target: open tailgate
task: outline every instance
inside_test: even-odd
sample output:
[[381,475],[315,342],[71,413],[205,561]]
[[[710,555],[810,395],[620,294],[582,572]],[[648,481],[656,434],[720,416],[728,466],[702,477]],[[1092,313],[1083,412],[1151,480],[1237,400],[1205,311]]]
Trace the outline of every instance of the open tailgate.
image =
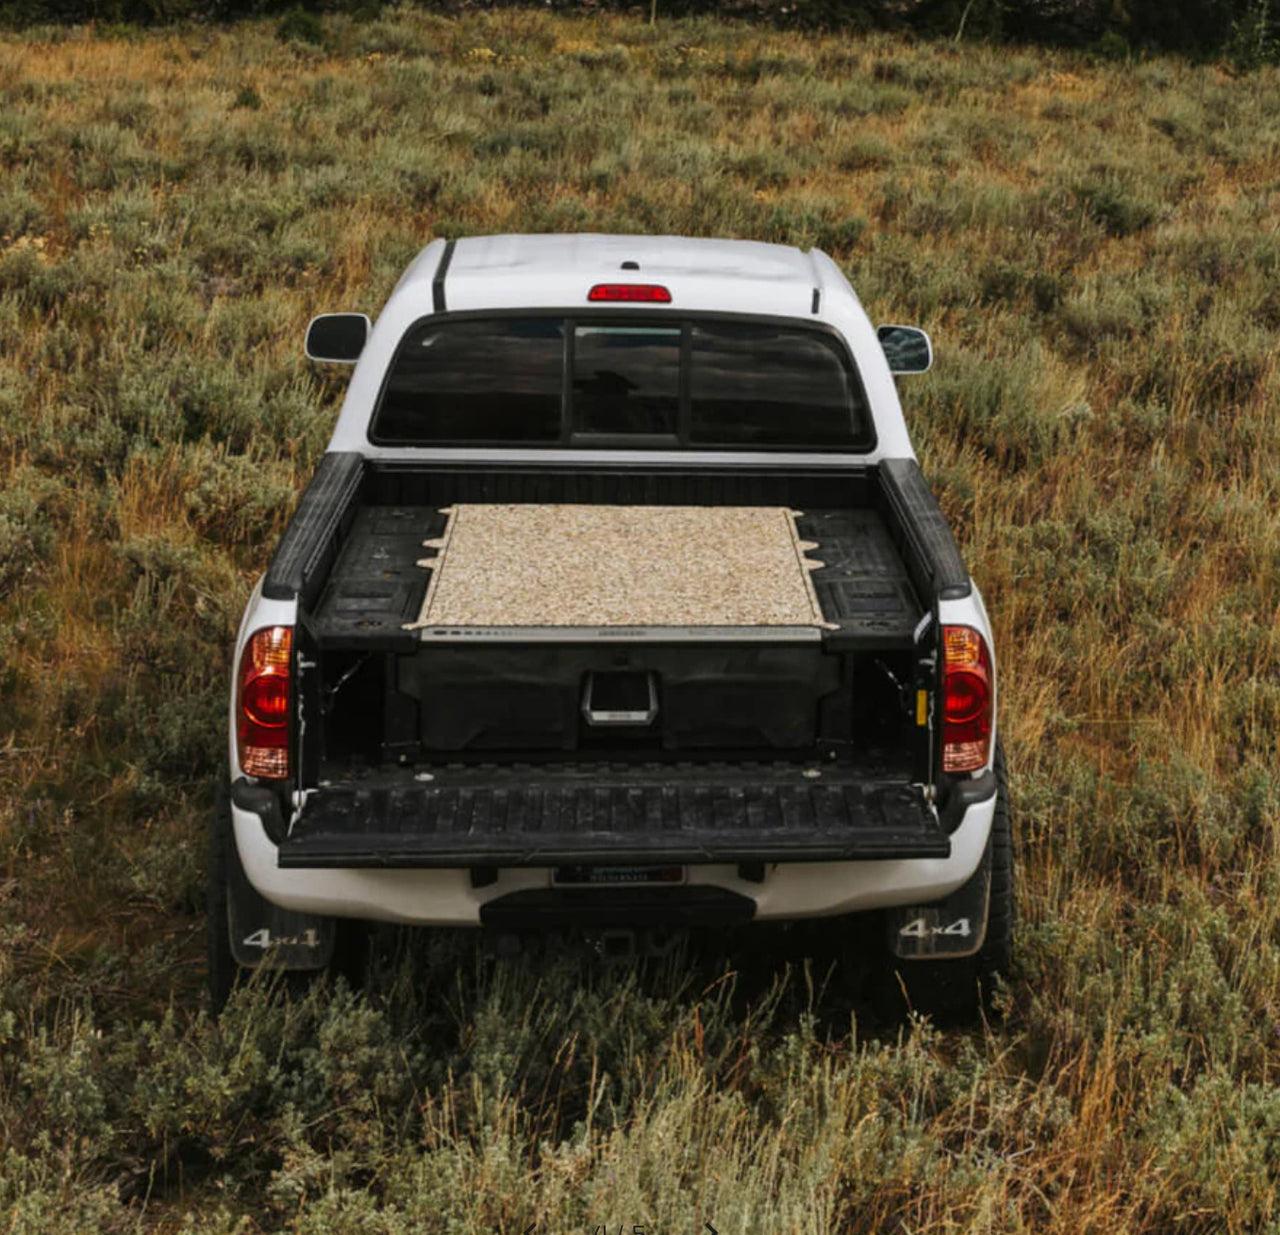
[[436,768],[425,781],[406,771],[378,773],[311,792],[278,850],[282,868],[432,868],[479,866],[525,867],[599,863],[744,863],[949,857],[950,842],[919,785],[868,781],[865,772],[788,764],[670,766],[575,764]]

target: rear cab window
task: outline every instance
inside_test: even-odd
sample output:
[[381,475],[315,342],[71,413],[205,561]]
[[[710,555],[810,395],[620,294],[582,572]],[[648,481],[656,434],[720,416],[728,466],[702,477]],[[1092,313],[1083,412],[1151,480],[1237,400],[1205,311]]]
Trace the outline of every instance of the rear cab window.
[[874,447],[875,434],[863,386],[846,346],[833,329],[770,319],[647,315],[492,315],[426,319],[408,330],[389,368],[370,427],[370,440],[379,445],[528,446],[717,449],[806,449],[866,451]]

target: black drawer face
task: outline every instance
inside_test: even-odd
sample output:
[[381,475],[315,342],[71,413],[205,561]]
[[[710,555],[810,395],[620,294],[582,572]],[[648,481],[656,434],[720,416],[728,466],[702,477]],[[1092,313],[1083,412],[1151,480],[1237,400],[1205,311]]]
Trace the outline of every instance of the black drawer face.
[[668,646],[648,644],[623,648],[549,644],[464,647],[427,646],[398,662],[398,690],[418,702],[421,740],[424,752],[572,750],[606,740],[649,742],[666,751],[726,748],[793,750],[812,747],[818,739],[819,701],[840,687],[840,661],[816,642],[803,646]]

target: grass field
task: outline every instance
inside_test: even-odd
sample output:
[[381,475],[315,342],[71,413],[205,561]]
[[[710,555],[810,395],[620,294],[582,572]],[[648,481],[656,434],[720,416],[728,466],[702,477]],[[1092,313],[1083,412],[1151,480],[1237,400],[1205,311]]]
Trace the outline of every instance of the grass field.
[[[1097,65],[1060,55],[870,38],[802,37],[721,24],[570,19],[516,11],[454,20],[403,11],[366,24],[325,18],[322,44],[278,39],[273,23],[118,38],[38,30],[0,43],[0,1230],[49,1234],[92,1231],[584,1232],[606,1223],[677,1232],[952,1232],[1280,1232],[1280,372],[1280,73],[1240,75],[1168,61]],[[850,995],[849,968],[708,957],[640,973],[494,963],[450,939],[411,942],[365,995],[327,988],[295,1004],[249,988],[216,1024],[202,1010],[202,869],[229,649],[242,605],[325,441],[344,382],[301,358],[304,323],[322,309],[377,310],[409,256],[431,237],[489,230],[594,230],[744,236],[824,247],[847,270],[875,319],[923,324],[939,351],[936,371],[903,387],[913,437],[995,619],[1021,881],[1021,949],[1000,1022],[970,1033],[886,1031]]]

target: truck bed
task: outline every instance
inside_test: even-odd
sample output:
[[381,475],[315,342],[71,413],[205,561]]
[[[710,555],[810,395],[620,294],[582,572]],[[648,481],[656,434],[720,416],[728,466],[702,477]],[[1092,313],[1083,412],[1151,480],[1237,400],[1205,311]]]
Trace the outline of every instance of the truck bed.
[[[298,598],[300,711],[321,721],[300,733],[300,783],[307,794],[280,851],[281,865],[426,867],[790,861],[943,856],[949,844],[928,796],[933,747],[922,699],[937,687],[937,630],[928,619],[939,598],[965,594],[970,585],[954,541],[913,460],[844,469],[769,469],[383,464],[335,454],[324,460],[267,573],[264,595]],[[793,581],[802,579],[808,625],[569,626],[413,628],[438,569],[427,541],[442,541],[451,511],[470,506],[708,509],[771,510],[785,530]],[[630,532],[630,578],[642,557]]]

